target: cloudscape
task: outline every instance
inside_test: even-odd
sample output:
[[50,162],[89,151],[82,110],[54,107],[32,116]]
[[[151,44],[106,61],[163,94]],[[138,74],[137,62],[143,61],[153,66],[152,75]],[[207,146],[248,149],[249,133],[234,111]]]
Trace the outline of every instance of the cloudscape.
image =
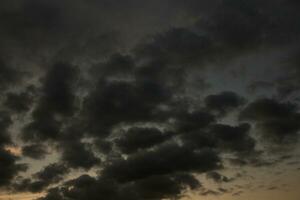
[[84,0],[0,0],[0,195],[0,200],[284,200],[299,200],[300,196],[300,108],[300,2],[295,0]]

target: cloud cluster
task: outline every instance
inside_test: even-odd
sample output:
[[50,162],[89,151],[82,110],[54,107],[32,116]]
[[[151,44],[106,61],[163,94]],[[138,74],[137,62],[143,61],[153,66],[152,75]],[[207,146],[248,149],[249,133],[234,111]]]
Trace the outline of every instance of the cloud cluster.
[[32,180],[28,178],[24,179],[22,179],[11,186],[13,186],[13,190],[18,192],[23,191],[27,191],[35,193],[36,192],[41,192],[48,186],[53,183],[57,183],[63,179],[64,175],[68,173],[69,169],[64,165],[55,163],[47,166],[45,168],[33,175],[35,180]]
[[[85,199],[130,200],[142,200],[180,199],[187,191],[202,188],[202,195],[226,193],[225,189],[216,191],[205,189],[197,175],[204,174],[219,184],[234,181],[217,171],[227,167],[228,160],[234,165],[268,166],[268,162],[264,160],[257,148],[257,143],[262,143],[266,147],[297,140],[300,128],[300,114],[295,100],[288,101],[277,94],[272,97],[243,96],[244,92],[231,87],[224,91],[221,85],[231,79],[223,76],[221,83],[215,83],[216,89],[208,92],[196,87],[197,92],[190,92],[189,78],[208,71],[213,74],[231,68],[226,65],[235,59],[256,51],[289,46],[298,41],[300,29],[298,8],[299,4],[293,0],[253,1],[239,0],[185,1],[155,0],[147,3],[138,0],[114,1],[74,0],[54,1],[42,0],[5,0],[0,2],[0,56],[0,91],[0,186],[8,186],[16,192],[47,192],[40,200],[81,200]],[[18,163],[18,157],[7,150],[6,145],[22,145],[22,156],[42,161],[51,153],[49,149],[59,155],[56,162],[27,177],[17,177],[18,173],[25,170],[25,165]],[[269,84],[280,88],[286,85],[290,69],[299,69],[294,65],[287,70],[281,69],[276,73],[284,78]],[[266,87],[261,82],[254,77],[250,84],[254,89]],[[66,175],[75,171],[85,173],[74,179],[66,179]],[[219,82],[215,74],[210,82]],[[88,175],[92,170],[97,172],[96,176]],[[296,77],[291,77],[292,82],[298,84]],[[244,83],[243,77],[238,77],[240,84]],[[260,137],[252,133],[257,130]],[[294,87],[287,87],[294,92]],[[201,93],[201,98],[195,94]],[[16,136],[16,143],[12,136]]]
[[25,171],[28,167],[24,164],[20,164],[16,162],[20,159],[5,148],[6,145],[12,144],[12,140],[9,134],[8,133],[8,128],[11,124],[12,122],[7,112],[1,112],[0,115],[0,177],[1,175],[0,182],[0,187],[8,186],[16,175],[20,172]]
[[297,141],[297,136],[300,129],[299,123],[300,117],[299,113],[296,111],[298,110],[297,105],[288,102],[286,103],[279,102],[273,99],[259,99],[247,106],[241,113],[240,118],[243,120],[249,120],[254,121],[259,129],[261,129],[261,133],[265,136],[266,139],[274,141],[278,143],[295,142],[295,138]]

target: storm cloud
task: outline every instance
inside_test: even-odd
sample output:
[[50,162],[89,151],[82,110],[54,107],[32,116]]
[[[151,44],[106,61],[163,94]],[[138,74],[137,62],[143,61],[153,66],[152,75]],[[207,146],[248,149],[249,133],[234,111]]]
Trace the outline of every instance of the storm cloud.
[[[249,169],[258,172],[257,167],[275,167],[284,153],[289,154],[291,150],[297,152],[300,127],[299,98],[299,47],[299,3],[293,0],[251,0],[222,0],[198,1],[158,0],[143,2],[136,0],[72,0],[3,0],[0,5],[0,182],[1,192],[38,193],[46,194],[38,200],[96,200],[100,199],[115,200],[147,200],[180,199],[194,191],[204,197],[208,195],[240,194],[240,188],[233,188],[232,183],[239,178],[245,182],[244,176],[227,176],[226,172],[237,172]],[[217,184],[230,185],[231,189],[224,187],[208,188],[203,176]],[[279,151],[270,154],[275,145]]]

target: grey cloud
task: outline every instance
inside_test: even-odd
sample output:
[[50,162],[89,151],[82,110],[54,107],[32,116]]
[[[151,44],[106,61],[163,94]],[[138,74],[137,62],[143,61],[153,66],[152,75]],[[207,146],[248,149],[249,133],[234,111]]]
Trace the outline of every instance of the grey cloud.
[[22,147],[22,155],[25,156],[26,156],[30,158],[37,159],[41,159],[46,158],[44,157],[48,154],[47,147],[45,145],[37,144],[33,144],[31,145],[27,145]]
[[227,91],[228,92],[223,92],[219,94],[211,95],[207,96],[204,101],[205,101],[205,104],[208,109],[214,112],[216,112],[217,115],[222,115],[220,116],[227,114],[228,112],[238,108],[245,104],[245,102],[246,100],[242,97],[233,92]]
[[138,151],[138,150],[147,148],[152,147],[161,143],[169,139],[172,135],[172,133],[170,132],[165,133],[157,129],[151,128],[133,128],[121,136],[121,138],[116,140],[116,145],[120,148],[122,152],[127,153],[132,153]]
[[32,179],[28,178],[22,179],[12,184],[13,190],[17,192],[28,192],[37,193],[42,191],[46,188],[52,184],[56,184],[60,182],[69,171],[69,170],[65,165],[57,163],[54,163],[47,166],[40,171],[34,174]]
[[[221,155],[227,153],[234,156],[230,161],[241,166],[269,166],[274,164],[261,159],[255,148],[260,139],[251,136],[252,125],[262,130],[262,136],[276,143],[296,138],[300,128],[298,108],[295,104],[271,99],[258,99],[254,96],[244,98],[239,95],[244,91],[213,93],[215,88],[209,88],[210,95],[199,86],[196,94],[189,92],[187,76],[195,71],[205,77],[206,70],[217,74],[227,67],[223,64],[254,51],[280,48],[297,40],[299,36],[299,4],[293,0],[253,1],[240,0],[184,1],[157,0],[144,2],[136,0],[101,0],[27,1],[5,0],[0,2],[0,53],[4,59],[0,64],[0,87],[3,92],[0,99],[4,110],[9,111],[17,122],[24,120],[25,126],[19,130],[23,145],[23,156],[42,160],[47,152],[42,145],[56,149],[60,156],[59,164],[52,164],[30,178],[25,178],[14,185],[16,190],[36,192],[48,190],[44,200],[75,200],[104,198],[108,200],[179,199],[187,189],[200,189],[201,183],[192,175],[206,173],[214,180],[230,181],[216,172],[225,162]],[[8,113],[1,113],[0,126],[0,185],[9,185],[17,174],[25,168],[17,163],[18,159],[3,147],[14,142],[7,131],[12,122]],[[92,169],[101,170],[96,177],[85,175],[64,183],[64,177],[71,169],[86,172]],[[270,83],[286,94],[298,87],[297,78],[293,77],[282,82]],[[241,109],[240,120],[248,122],[234,125],[225,123],[229,113]],[[226,191],[216,190],[203,190],[202,195],[221,194]],[[262,82],[250,82],[250,89],[266,87]],[[34,91],[24,87],[34,84]],[[22,67],[28,73],[23,78]]]
[[280,102],[274,99],[259,99],[249,104],[241,113],[240,116],[241,120],[248,120],[253,121],[257,124],[258,128],[262,130],[261,134],[262,133],[265,138],[276,143],[289,142],[295,141],[297,138],[297,133],[299,130],[299,113],[296,111],[298,110],[296,105],[292,103],[288,102]]

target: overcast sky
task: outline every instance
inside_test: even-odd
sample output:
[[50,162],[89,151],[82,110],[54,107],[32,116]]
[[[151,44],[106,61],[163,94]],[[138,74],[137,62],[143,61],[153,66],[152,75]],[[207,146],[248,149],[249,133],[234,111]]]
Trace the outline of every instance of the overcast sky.
[[0,200],[190,200],[298,200],[300,195],[300,146],[298,141],[300,129],[300,2],[295,0],[89,0],[0,0]]

